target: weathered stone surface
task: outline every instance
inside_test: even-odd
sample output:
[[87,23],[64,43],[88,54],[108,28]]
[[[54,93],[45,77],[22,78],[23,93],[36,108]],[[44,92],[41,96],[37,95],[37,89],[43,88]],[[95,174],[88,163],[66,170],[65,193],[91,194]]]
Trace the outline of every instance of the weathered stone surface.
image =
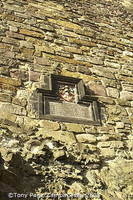
[[33,48],[34,47],[32,43],[27,41],[22,40],[21,42],[20,40],[20,48],[24,47],[29,48]]
[[29,80],[32,81],[39,81],[40,79],[41,73],[32,71],[29,71]]
[[57,159],[64,156],[65,155],[65,151],[61,150],[57,151],[55,151],[53,155],[55,160],[56,159]]
[[10,74],[11,78],[13,78],[18,79],[23,81],[24,80],[28,80],[28,75],[26,71],[22,70],[14,69],[16,70],[10,70]]
[[0,83],[5,84],[7,84],[15,86],[20,86],[21,84],[21,80],[18,80],[7,77],[0,77]]
[[80,39],[70,38],[67,40],[71,43],[74,43],[85,46],[90,47],[98,46],[95,44],[97,43],[89,42],[86,40],[87,41],[84,40],[80,40],[82,39],[78,40]]
[[34,61],[34,63],[40,65],[45,65],[43,66],[47,65],[45,66],[49,65],[49,62],[47,58],[43,57],[36,57]]
[[26,111],[23,107],[15,105],[13,105],[9,103],[1,103],[0,108],[1,112],[1,116],[2,118],[6,118],[7,119],[8,114],[9,116],[13,116],[14,118],[14,114],[19,115],[26,115]]
[[118,85],[117,81],[112,79],[103,78],[102,80],[101,80],[104,86],[107,87],[111,87],[116,88]]
[[9,67],[5,66],[1,66],[0,69],[0,75],[9,75]]
[[86,143],[88,144],[84,143],[81,143],[80,146],[81,151],[86,152],[84,151],[89,151],[93,152],[97,151],[97,148],[95,144],[90,144]]
[[77,134],[76,137],[78,142],[82,143],[83,141],[83,143],[86,142],[91,143],[95,143],[96,141],[96,137],[94,135],[88,134]]
[[120,105],[123,106],[130,106],[131,104],[131,102],[126,100],[125,96],[123,99],[119,98],[118,98],[116,102]]
[[60,127],[59,123],[45,120],[41,120],[39,124],[41,125],[39,126],[47,130],[51,130],[55,131],[60,129]]
[[[101,171],[102,178],[110,187],[112,192],[113,191],[118,191],[119,189],[127,184],[131,187],[128,187],[128,191],[132,192],[132,175],[130,175],[130,173],[132,170],[132,161],[123,159],[117,159],[113,161],[115,162],[110,163],[109,168],[110,169],[105,168],[105,169]],[[124,198],[125,200],[128,194],[128,193],[124,188],[125,195],[127,195]],[[108,178],[107,176],[110,174],[110,175]],[[130,197],[131,199],[131,196]]]
[[33,31],[26,29],[20,29],[19,32],[24,35],[27,35],[31,37],[44,38],[44,35],[38,32]]
[[103,86],[96,83],[92,81],[93,82],[91,82],[87,85],[89,85],[90,94],[94,94],[100,96],[107,96],[106,93],[106,91],[104,87]]
[[123,122],[117,122],[116,125],[117,128],[124,128],[125,126]]
[[68,46],[64,47],[64,50],[71,53],[82,54],[82,51],[81,50],[74,47],[66,47]]
[[124,91],[120,92],[120,98],[122,99],[129,100],[133,100],[133,97],[132,92],[131,92]]
[[7,94],[3,93],[1,93],[0,96],[0,101],[9,102],[11,102],[11,96]]
[[99,101],[104,103],[111,104],[115,104],[115,102],[113,98],[107,97],[99,97]]
[[112,106],[112,105],[108,107],[109,113],[109,114],[120,115],[127,116],[127,112],[126,112],[125,108],[118,105]]
[[[1,0],[0,5],[0,48],[0,140],[0,151],[2,155],[0,158],[0,199],[7,200],[7,193],[12,192],[43,194],[47,192],[49,194],[67,194],[71,193],[88,194],[93,194],[86,199],[105,200],[131,200],[133,192],[132,179],[133,154],[132,156],[133,142],[132,132],[133,126],[133,81],[132,74],[133,53],[132,12],[131,14],[132,4],[130,0],[114,1],[110,0],[70,1],[53,1],[35,0],[25,1]],[[30,96],[36,92],[36,98],[32,99],[36,108],[38,100],[36,90],[40,87],[40,76],[43,77],[50,74],[56,74],[83,79],[87,91],[91,98],[95,98],[98,102],[98,110],[101,120],[101,124],[97,126],[93,125],[83,125],[62,122],[58,121],[40,120],[34,109],[31,105]],[[75,114],[72,110],[69,114]]]
[[109,147],[107,148],[100,148],[100,153],[102,157],[107,158],[113,158],[117,155],[116,154],[114,149],[110,149]]
[[36,52],[36,53],[43,52],[54,54],[54,53],[56,49],[52,46],[49,46],[46,42],[46,45],[44,42],[42,46],[37,45],[35,46]]
[[46,131],[46,129],[44,128],[40,129],[36,134],[38,136],[42,135],[43,138],[50,138],[52,137],[55,141],[59,141],[63,143],[65,143],[69,145],[71,144],[75,144],[76,142],[75,138],[73,134],[74,133],[59,131]]
[[107,90],[107,93],[109,97],[118,98],[119,98],[119,91],[118,90],[114,88],[109,88],[109,87],[105,90]]
[[12,38],[7,37],[3,38],[2,42],[9,44],[10,44],[14,45],[19,46],[19,41],[18,40],[13,38]]
[[46,55],[45,53],[44,56],[49,57],[47,58],[51,59],[62,62],[63,63],[67,63],[77,65],[84,65],[88,67],[92,67],[92,64],[89,63],[84,61],[80,61],[75,59],[68,58],[61,56],[59,56],[55,55],[57,56],[48,54]]
[[71,186],[69,190],[67,191],[71,194],[80,194],[84,193],[84,187],[81,183],[75,182],[74,182]]
[[69,123],[65,123],[67,130],[71,132],[75,132],[79,133],[80,132],[84,132],[83,127],[82,125],[78,124]]
[[78,72],[88,75],[91,75],[91,71],[87,68],[89,67],[83,66],[78,66]]
[[90,69],[92,73],[98,75],[96,76],[105,77],[111,79],[115,79],[114,75],[111,71],[110,73],[110,70],[108,71],[103,68],[99,67],[95,67],[94,69],[94,66],[92,70],[90,67]]
[[111,148],[115,148],[113,147],[118,148],[122,148],[123,146],[123,142],[121,141],[109,141],[105,142],[100,142],[98,143],[98,147],[101,148],[102,147],[103,149],[103,147],[107,148],[107,147]]
[[85,82],[90,82],[88,81],[96,80],[96,78],[92,76],[84,74],[83,74],[76,72],[74,73],[66,70],[62,70],[61,75],[66,76],[70,76],[71,77],[83,79]]
[[58,25],[60,25],[69,29],[81,29],[79,28],[81,27],[76,24],[69,22],[60,20],[56,20],[52,19],[49,18],[48,21],[54,23]]
[[27,97],[28,93],[27,92],[23,90],[19,90],[18,92],[17,90],[17,93],[15,97],[13,98],[12,103],[17,105],[24,106],[22,107],[26,106],[27,102]]
[[7,31],[6,34],[7,36],[12,38],[21,39],[23,40],[24,38],[24,36],[20,34],[9,31]]

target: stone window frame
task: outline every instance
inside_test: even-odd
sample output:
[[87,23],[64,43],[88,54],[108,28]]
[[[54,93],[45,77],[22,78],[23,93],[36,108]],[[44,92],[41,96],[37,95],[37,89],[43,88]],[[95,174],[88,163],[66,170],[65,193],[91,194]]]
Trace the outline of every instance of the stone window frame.
[[[97,99],[95,97],[91,97],[91,96],[87,91],[82,79],[64,76],[51,74],[52,75],[44,76],[43,76],[40,84],[40,88],[37,89],[37,93],[38,99],[36,102],[37,103],[38,101],[38,105],[36,105],[36,110],[38,110],[38,115],[39,119],[43,119],[56,121],[73,123],[86,124],[99,125],[101,124],[99,112]],[[93,114],[93,120],[87,120],[80,118],[69,117],[55,116],[50,115],[49,108],[49,101],[51,100],[57,102],[59,102],[59,97],[57,94],[57,86],[58,82],[70,84],[75,84],[75,85],[77,89],[78,98],[76,103],[79,104],[83,105],[90,106]]]

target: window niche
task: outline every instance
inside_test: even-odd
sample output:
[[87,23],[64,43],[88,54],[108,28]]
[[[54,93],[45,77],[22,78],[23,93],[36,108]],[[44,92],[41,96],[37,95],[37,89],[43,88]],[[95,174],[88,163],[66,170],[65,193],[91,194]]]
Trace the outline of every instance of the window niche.
[[91,97],[87,92],[83,82],[81,79],[63,76],[57,75],[51,75],[47,76],[43,76],[43,81],[41,81],[41,86],[37,90],[35,96],[37,97],[32,98],[32,103],[34,108],[38,114],[39,119],[46,119],[58,121],[77,123],[88,124],[94,124],[96,125],[100,124],[100,120],[99,116],[98,107],[96,99]]

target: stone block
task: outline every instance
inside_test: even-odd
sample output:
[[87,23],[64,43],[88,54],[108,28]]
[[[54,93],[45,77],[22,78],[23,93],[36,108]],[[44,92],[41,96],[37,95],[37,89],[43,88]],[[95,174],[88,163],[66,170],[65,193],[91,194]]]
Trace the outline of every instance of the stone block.
[[9,67],[8,66],[4,66],[2,67],[1,65],[0,70],[0,75],[4,75],[8,76],[9,74]]
[[28,81],[28,75],[26,71],[22,70],[14,69],[16,70],[10,70],[10,74],[11,78],[13,78],[20,79],[24,81]]
[[41,29],[54,32],[55,30],[52,26],[44,24],[41,24],[40,27]]
[[4,4],[4,6],[3,7],[8,10],[10,11],[15,10],[17,12],[23,13],[27,10],[22,6],[13,4]]
[[75,144],[77,143],[75,138],[74,134],[67,131],[50,131],[49,129],[49,131],[44,128],[41,128],[37,133],[36,131],[36,135],[37,137],[48,138],[52,138],[53,141],[57,141],[64,144],[69,145]]
[[0,93],[0,101],[9,102],[11,102],[11,98],[12,99],[10,95],[4,93]]
[[[39,126],[39,121],[35,119],[31,119],[30,117],[25,116],[24,119],[25,129],[31,129],[29,130],[36,129],[37,126]],[[21,116],[21,120],[22,122],[22,118]]]
[[79,133],[82,132],[84,132],[83,126],[79,124],[67,123],[65,123],[67,130],[67,131]]
[[93,94],[95,95],[102,96],[107,96],[106,91],[106,90],[103,86],[98,84],[93,81],[91,81],[90,83],[89,81],[88,87],[89,85],[89,90],[90,94],[94,95]]
[[115,150],[114,149],[106,148],[101,148],[100,151],[101,156],[105,158],[105,159],[108,158],[112,158],[116,156]]
[[19,39],[24,40],[24,35],[21,35],[21,34],[10,31],[7,31],[6,33],[7,37],[9,37]]
[[[84,74],[89,75],[91,75],[91,71],[89,70],[87,66],[77,66],[77,71]],[[70,69],[70,71],[71,71],[71,70]]]
[[47,58],[43,57],[36,57],[34,60],[35,65],[36,64],[45,66],[46,65],[50,65],[49,60]]
[[81,151],[84,152],[92,151],[93,152],[97,151],[97,146],[94,144],[90,144],[86,143],[88,144],[85,143],[81,143],[80,146]]
[[111,149],[114,148],[123,148],[124,147],[124,143],[121,141],[108,141],[104,142],[99,142],[97,146],[99,148],[107,148],[107,147]]
[[120,129],[123,128],[124,130],[125,124],[122,122],[116,122],[116,128]]
[[114,80],[106,78],[102,78],[101,82],[102,82],[105,87],[111,87],[116,88],[118,84],[116,80]]
[[59,20],[54,20],[56,19],[49,18],[48,21],[55,24],[65,27],[69,29],[73,29],[71,30],[76,29],[76,30],[81,28],[80,27],[80,26],[71,22]]
[[27,103],[27,99],[23,98],[14,97],[12,101],[13,104],[22,106],[22,107],[26,106]]
[[27,48],[34,48],[33,44],[31,42],[25,41],[21,40],[23,41],[20,41],[20,48],[24,47]]
[[45,129],[46,130],[51,130],[56,131],[60,129],[60,126],[58,122],[49,121],[45,120],[40,120],[39,124],[40,126],[41,127]]
[[61,58],[61,56],[46,54],[48,55],[44,54],[44,56],[49,57],[47,58],[52,59],[58,61],[59,61],[66,64],[67,63],[75,65],[84,65],[88,67],[93,67],[91,66],[93,65],[88,62],[76,60],[71,58],[67,58],[62,56]]
[[26,116],[27,112],[25,108],[21,106],[17,105],[12,105],[12,108],[11,113],[18,115],[22,115]]
[[128,114],[131,118],[133,115],[133,108],[126,108]]
[[124,91],[133,92],[133,85],[126,84],[122,84],[122,87]]
[[96,127],[91,125],[92,126],[88,125],[85,125],[85,132],[89,134],[96,134],[97,132],[97,128]]
[[19,80],[8,77],[0,77],[0,83],[4,84],[8,84],[13,86],[17,86],[15,87],[20,86],[21,86],[21,81]]
[[40,79],[41,73],[32,71],[29,71],[29,80],[32,81],[39,81]]
[[99,101],[102,103],[111,104],[115,104],[115,102],[113,98],[109,97],[98,97]]
[[115,88],[108,87],[106,90],[109,97],[118,98],[119,98],[119,90]]
[[126,76],[122,75],[118,77],[120,78],[119,79],[126,82],[127,83],[133,85],[133,78],[131,77]]
[[1,103],[0,106],[0,118],[9,120],[13,122],[17,121],[16,120],[16,116],[15,115],[11,113],[13,109],[14,108],[10,105],[12,104],[6,103]]
[[4,54],[5,58],[15,58],[15,53],[10,51],[6,51]]
[[105,60],[104,63],[105,66],[114,68],[119,69],[120,69],[121,65],[119,63],[115,63],[109,60]]
[[129,100],[128,102],[125,98],[123,99],[118,98],[116,101],[117,103],[118,104],[122,106],[129,106],[129,108],[131,104]]
[[16,92],[17,88],[11,85],[0,83],[0,87],[2,90],[10,92],[14,94]]
[[[44,43],[43,42],[41,46],[37,45],[35,45],[36,54],[38,52],[44,52],[54,54],[54,47],[49,46],[46,42],[46,44]],[[55,48],[55,50],[56,50],[56,49]]]
[[25,58],[29,58],[33,59],[33,56],[34,50],[30,48],[21,48],[21,54],[20,55]]
[[96,141],[96,137],[94,135],[90,134],[78,134],[77,136],[76,134],[77,141],[81,143],[87,142],[88,143],[95,143]]
[[[109,114],[113,115],[126,116],[127,116],[127,113],[125,108],[121,106],[117,105],[112,106],[114,105],[109,105],[107,109]],[[120,121],[119,119],[118,121]]]
[[54,151],[53,155],[55,160],[65,155],[65,151],[63,150],[56,150],[58,151]]
[[98,65],[103,65],[103,59],[102,58],[98,58],[90,56],[86,56],[86,59],[84,60],[88,61],[93,64]]
[[131,92],[126,91],[122,91],[121,93],[120,91],[120,98],[126,100],[133,100],[133,93]]
[[78,36],[78,34],[69,30],[58,29],[57,31],[57,35],[58,34],[62,35],[66,37],[70,37],[71,34],[71,37],[77,38]]
[[[85,189],[84,185],[79,182],[74,182],[70,187],[69,191],[68,189],[68,194],[74,194],[72,195],[76,194],[84,194],[85,190]],[[81,195],[79,195],[79,196],[80,196]],[[78,199],[78,196],[77,197]],[[75,197],[75,199],[76,199],[76,198]]]
[[10,26],[10,31],[13,32],[17,32],[18,30],[18,28],[14,26]]
[[83,46],[91,47],[95,47],[98,45],[96,43],[86,40],[77,39],[75,38],[70,38],[69,36],[68,40],[70,43],[74,43],[75,45],[75,43],[80,45]]
[[93,74],[94,74],[100,77],[105,77],[106,78],[115,80],[115,77],[113,73],[108,70],[108,71],[105,69],[99,66],[98,67],[94,67],[91,69],[90,67],[90,69],[92,73]]
[[44,34],[34,31],[33,31],[26,29],[20,29],[19,32],[21,34],[26,35],[31,37],[44,38]]
[[106,126],[102,126],[98,128],[98,133],[103,134],[101,133],[106,134],[107,134],[111,132],[112,133],[116,132],[115,131],[114,127],[111,125],[104,125]]
[[71,53],[82,54],[82,50],[75,47],[70,47],[72,46],[68,47],[70,46],[66,46],[65,45],[64,50]]
[[93,80],[97,80],[98,79],[93,76],[88,75],[77,72],[71,72],[63,69],[61,72],[61,75],[66,76],[70,76],[71,77],[83,79],[84,82],[88,82]]
[[19,41],[17,39],[6,37],[4,37],[2,41],[3,42],[5,43],[14,45],[19,46]]

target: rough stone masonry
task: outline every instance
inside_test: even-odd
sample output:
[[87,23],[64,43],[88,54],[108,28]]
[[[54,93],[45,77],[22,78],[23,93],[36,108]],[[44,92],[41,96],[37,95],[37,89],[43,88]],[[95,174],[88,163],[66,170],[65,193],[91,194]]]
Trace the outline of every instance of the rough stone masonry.
[[[24,194],[36,194],[27,197],[28,200],[37,199],[37,195],[48,194],[82,194],[79,199],[106,200],[133,200],[133,194],[133,97],[133,7],[132,0],[128,1],[110,0],[51,0],[47,1],[43,0],[1,0],[0,5],[0,154],[0,200],[14,199],[25,199]],[[101,124],[97,126],[72,123],[67,123],[58,121],[40,120],[36,117],[29,100],[32,95],[40,85],[43,75],[54,74],[78,78],[83,80],[87,88],[91,91],[91,95],[97,98],[100,106],[101,120]],[[41,200],[46,199],[53,199],[52,197],[42,196]],[[61,196],[57,199],[69,199]],[[14,196],[7,196],[12,192]]]

